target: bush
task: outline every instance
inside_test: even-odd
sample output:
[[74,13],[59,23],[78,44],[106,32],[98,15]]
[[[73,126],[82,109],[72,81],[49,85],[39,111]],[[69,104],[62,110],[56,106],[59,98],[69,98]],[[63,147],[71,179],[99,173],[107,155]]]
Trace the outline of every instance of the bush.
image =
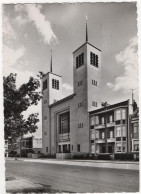
[[123,160],[130,161],[134,159],[134,157],[133,153],[116,153],[114,154],[115,160]]
[[11,151],[10,151],[8,156],[10,157],[14,157],[17,153],[17,152],[13,150]]
[[40,154],[42,154],[40,158],[49,158],[52,159],[50,158],[55,159],[56,157],[56,155],[45,155],[42,153]]
[[98,160],[110,160],[111,158],[110,159],[110,154],[106,154],[108,153],[104,154],[99,154],[98,156]]

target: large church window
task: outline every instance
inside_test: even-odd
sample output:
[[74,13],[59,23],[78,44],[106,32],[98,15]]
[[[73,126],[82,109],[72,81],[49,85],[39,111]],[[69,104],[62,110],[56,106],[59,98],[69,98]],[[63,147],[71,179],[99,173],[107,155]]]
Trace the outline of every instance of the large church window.
[[81,53],[80,55],[76,57],[76,67],[77,69],[83,65],[84,63],[84,53]]
[[90,52],[90,64],[96,67],[98,67],[98,55],[97,55],[92,52]]
[[59,115],[59,134],[68,133],[70,132],[70,113],[68,112],[64,113]]

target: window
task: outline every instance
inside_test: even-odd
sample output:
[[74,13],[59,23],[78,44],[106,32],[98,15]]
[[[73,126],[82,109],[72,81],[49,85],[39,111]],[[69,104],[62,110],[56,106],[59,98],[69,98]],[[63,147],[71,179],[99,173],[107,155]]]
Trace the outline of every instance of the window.
[[90,126],[93,126],[94,124],[94,116],[90,117]]
[[48,147],[46,147],[46,152],[48,152]]
[[91,133],[91,139],[95,139],[95,135],[94,131],[92,132]]
[[78,103],[78,107],[82,107],[83,106],[83,102],[79,102],[81,103]]
[[121,143],[117,143],[116,146],[116,148],[117,152],[121,152]]
[[44,132],[44,135],[47,135],[47,132]]
[[99,139],[99,131],[96,131],[96,139]]
[[121,120],[121,110],[116,110],[116,120]]
[[80,144],[77,144],[77,151],[80,152]]
[[110,115],[109,118],[109,122],[112,123],[113,121],[113,115]]
[[79,88],[82,84],[83,86],[83,81],[82,80],[78,82],[78,86]]
[[123,143],[123,147],[122,152],[125,152],[126,150],[126,143]]
[[76,69],[77,69],[84,64],[84,53],[81,53],[80,55],[76,57]]
[[135,138],[139,136],[139,123],[133,123],[133,137],[135,137]]
[[98,67],[98,55],[97,55],[92,52],[90,52],[90,64],[96,67]]
[[97,106],[97,102],[93,101],[92,102],[92,106],[98,107]]
[[126,126],[122,126],[123,136],[124,137],[126,137]]
[[126,110],[124,109],[122,109],[122,119],[126,119]]
[[72,151],[73,149],[73,144],[72,146]]
[[68,133],[70,132],[70,112],[65,112],[67,113],[60,114],[59,117],[59,134]]
[[78,128],[83,128],[83,123],[78,123]]
[[121,127],[116,127],[116,137],[121,137]]
[[136,140],[132,142],[134,142],[133,146],[134,145],[133,149],[135,149],[132,151],[139,151],[139,142],[140,141]]
[[102,133],[102,139],[106,138],[105,137],[105,133],[103,131]]
[[43,83],[43,89],[44,91],[47,87],[47,78]]
[[105,123],[104,120],[105,120],[103,116],[101,119],[101,123],[104,124]]
[[97,81],[93,80],[92,81],[92,85],[98,86],[97,85]]
[[52,88],[59,90],[59,80],[53,79],[52,80]]
[[110,139],[114,138],[113,137],[113,131],[110,131]]
[[95,116],[95,124],[98,125],[99,123],[99,117],[97,116]]

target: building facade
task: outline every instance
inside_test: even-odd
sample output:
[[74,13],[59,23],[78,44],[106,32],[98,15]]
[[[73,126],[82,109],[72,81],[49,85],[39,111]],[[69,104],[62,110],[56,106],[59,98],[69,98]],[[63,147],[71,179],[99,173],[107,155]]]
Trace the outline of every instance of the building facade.
[[42,90],[43,94],[42,103],[42,152],[46,155],[55,155],[58,153],[71,153],[71,155],[86,153],[93,153],[97,154],[104,153],[123,153],[131,151],[131,137],[129,125],[129,114],[131,114],[129,100],[112,105],[101,107],[101,71],[102,67],[101,60],[101,50],[88,42],[87,31],[86,27],[86,42],[73,52],[73,87],[74,89],[73,94],[62,99],[62,76],[52,73],[52,59],[51,62],[51,70],[42,77]]
[[62,98],[62,77],[53,73],[52,74],[52,70],[45,75],[42,80],[43,86],[42,111],[42,129],[43,151],[44,154],[53,155],[57,153],[89,153],[89,116],[88,111],[95,110],[101,106],[101,96],[100,92],[101,84],[101,50],[89,43],[86,34],[86,42],[73,52],[73,85],[74,90],[73,94],[63,99]]
[[102,153],[123,153],[130,152],[130,130],[129,123],[130,125],[129,114],[129,100],[122,102],[112,105],[107,105],[104,107],[100,109],[93,111],[90,112],[90,141],[91,153],[99,154]]

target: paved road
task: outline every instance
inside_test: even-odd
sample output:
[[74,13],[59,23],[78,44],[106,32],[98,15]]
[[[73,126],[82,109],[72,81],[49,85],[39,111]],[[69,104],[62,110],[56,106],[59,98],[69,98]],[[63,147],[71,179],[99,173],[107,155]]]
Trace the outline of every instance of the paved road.
[[20,161],[6,161],[6,176],[10,176],[24,179],[31,182],[35,183],[39,183],[45,185],[50,185],[54,189],[59,189],[64,191],[73,192],[112,192],[110,193],[117,192],[139,192],[139,171],[129,170],[109,169],[89,167],[69,166],[65,165],[51,164],[39,163],[35,163]]

